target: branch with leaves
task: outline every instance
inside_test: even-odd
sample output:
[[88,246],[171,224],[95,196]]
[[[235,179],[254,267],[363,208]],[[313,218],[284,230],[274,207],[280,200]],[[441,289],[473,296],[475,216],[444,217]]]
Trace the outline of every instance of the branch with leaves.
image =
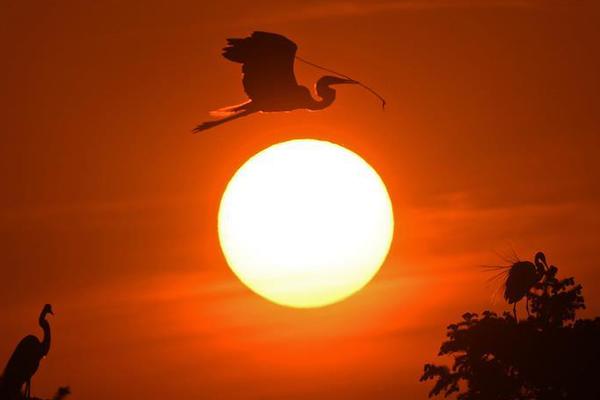
[[447,396],[455,395],[458,400],[481,400],[486,399],[509,400],[584,399],[600,398],[600,385],[597,378],[600,374],[600,318],[575,320],[577,311],[585,307],[581,286],[573,278],[557,279],[557,270],[554,266],[549,268],[544,277],[527,295],[531,306],[531,315],[525,321],[517,321],[511,313],[497,314],[488,310],[481,314],[465,313],[461,321],[447,327],[447,340],[442,343],[439,355],[453,357],[452,367],[426,363],[421,381],[435,381],[429,393],[430,397],[441,395]]

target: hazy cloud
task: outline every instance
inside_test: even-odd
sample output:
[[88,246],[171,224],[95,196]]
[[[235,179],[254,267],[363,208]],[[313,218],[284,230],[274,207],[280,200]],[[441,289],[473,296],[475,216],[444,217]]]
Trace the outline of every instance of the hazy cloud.
[[403,0],[399,1],[369,2],[345,1],[322,2],[298,5],[289,9],[270,12],[268,17],[253,15],[244,18],[244,22],[253,23],[278,23],[294,21],[319,19],[330,17],[348,17],[408,10],[421,10],[447,8],[525,8],[534,6],[539,2],[535,0],[492,0],[488,1],[466,0]]

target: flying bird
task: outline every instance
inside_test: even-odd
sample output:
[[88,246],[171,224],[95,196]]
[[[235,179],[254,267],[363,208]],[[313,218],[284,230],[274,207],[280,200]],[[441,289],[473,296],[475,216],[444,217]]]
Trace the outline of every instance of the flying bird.
[[51,339],[50,326],[46,318],[47,314],[53,315],[51,304],[46,304],[43,308],[39,317],[39,324],[43,330],[44,335],[41,342],[35,335],[28,335],[20,341],[5,367],[2,379],[2,389],[0,395],[5,396],[9,399],[18,398],[23,385],[25,384],[25,398],[30,400],[31,383],[31,379],[37,370],[40,362],[49,352]]
[[[297,46],[293,41],[279,34],[258,31],[252,33],[251,37],[227,39],[227,45],[223,50],[222,55],[228,60],[242,64],[242,81],[245,93],[250,97],[246,102],[238,105],[227,107],[211,112],[212,116],[225,115],[224,118],[205,122],[197,126],[193,131],[200,132],[213,127],[256,112],[273,112],[290,111],[300,109],[321,110],[332,104],[336,97],[336,91],[330,86],[342,84],[358,84],[369,90],[381,99],[385,106],[385,100],[371,89],[346,76],[316,65],[296,56]],[[326,75],[320,78],[315,85],[315,91],[319,99],[315,99],[307,87],[299,85],[294,74],[294,62],[296,58],[306,63],[331,72],[341,76]]]
[[499,269],[502,271],[496,276],[506,278],[504,284],[504,298],[509,304],[513,304],[513,313],[516,321],[517,318],[516,309],[516,304],[524,297],[526,297],[526,310],[529,316],[528,301],[527,294],[537,283],[541,281],[548,269],[545,254],[542,252],[535,253],[534,262],[517,260],[517,261],[508,266],[488,267],[494,269]]

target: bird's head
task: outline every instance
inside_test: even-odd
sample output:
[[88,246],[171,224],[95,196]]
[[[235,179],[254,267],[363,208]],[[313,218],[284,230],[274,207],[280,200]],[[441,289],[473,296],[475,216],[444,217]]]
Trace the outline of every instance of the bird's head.
[[540,275],[544,274],[548,269],[548,266],[546,260],[545,254],[542,252],[537,252],[534,259],[534,263],[537,271]]
[[54,315],[52,308],[53,307],[49,304],[45,304],[45,306],[44,306],[41,314],[44,316],[48,314]]

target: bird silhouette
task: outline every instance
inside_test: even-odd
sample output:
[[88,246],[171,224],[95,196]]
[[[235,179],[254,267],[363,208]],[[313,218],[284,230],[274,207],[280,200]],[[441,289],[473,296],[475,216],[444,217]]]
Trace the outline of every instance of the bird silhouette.
[[298,109],[319,110],[326,108],[333,103],[336,97],[336,91],[330,86],[340,84],[357,84],[365,86],[354,80],[330,75],[321,77],[315,84],[315,92],[320,99],[315,99],[308,88],[297,83],[294,71],[294,62],[296,57],[297,45],[289,39],[279,34],[258,31],[252,33],[251,37],[227,39],[227,45],[223,50],[223,56],[230,61],[241,63],[243,76],[242,83],[249,100],[241,104],[220,109],[212,112],[213,115],[225,115],[224,118],[205,122],[197,126],[193,131],[199,132],[250,114],[258,112],[273,112],[290,111]]
[[[541,280],[548,269],[544,252],[537,252],[534,258],[534,263],[527,261],[518,261],[514,263],[509,267],[507,277],[505,283],[504,297],[509,304],[513,304],[513,313],[516,320],[516,305],[522,298],[527,296],[527,294],[533,287],[537,283]],[[529,316],[528,302],[528,298],[526,298],[526,310]]]
[[46,304],[41,311],[39,318],[39,324],[45,333],[41,342],[35,335],[29,335],[23,338],[17,346],[5,367],[2,379],[2,388],[1,395],[6,399],[12,400],[21,397],[21,391],[24,384],[26,385],[24,394],[26,399],[30,399],[31,387],[31,379],[38,369],[40,361],[49,353],[51,339],[50,326],[46,318],[47,314],[53,314],[52,308],[50,304]]
[[504,288],[504,298],[509,304],[513,304],[513,313],[515,320],[517,319],[516,306],[519,301],[526,296],[526,311],[529,316],[528,299],[527,295],[532,288],[542,279],[549,270],[544,252],[537,252],[534,258],[534,262],[517,260],[510,265],[506,266],[487,266],[483,268],[501,271],[495,276],[491,278],[495,280],[499,278],[504,280],[503,284]]

